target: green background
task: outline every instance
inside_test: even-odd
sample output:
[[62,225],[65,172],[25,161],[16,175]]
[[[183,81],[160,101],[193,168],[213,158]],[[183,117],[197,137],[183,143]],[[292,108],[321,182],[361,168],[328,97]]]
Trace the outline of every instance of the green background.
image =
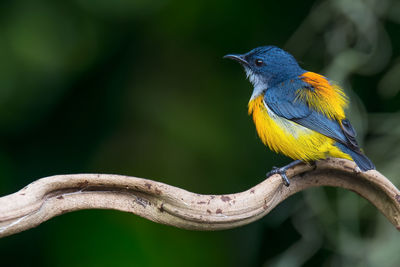
[[[289,159],[269,151],[258,139],[251,119],[247,114],[247,105],[252,88],[238,64],[221,58],[227,53],[243,53],[257,46],[272,44],[286,49],[294,55],[305,69],[323,74],[340,83],[351,97],[352,104],[347,113],[358,132],[358,139],[379,170],[396,184],[400,183],[398,172],[400,161],[400,2],[393,0],[290,1],[130,0],[104,0],[36,1],[0,1],[0,195],[6,195],[16,191],[38,178],[64,173],[114,173],[153,179],[199,193],[212,194],[233,193],[247,189],[263,180],[265,173],[273,167],[289,163]],[[382,266],[400,266],[399,233],[372,205],[352,192],[333,188],[317,188],[300,193],[285,201],[267,216],[252,224],[236,229],[217,232],[199,232],[182,230],[154,223],[133,215],[114,211],[92,210],[75,212],[56,217],[34,229],[0,239],[0,266]]]

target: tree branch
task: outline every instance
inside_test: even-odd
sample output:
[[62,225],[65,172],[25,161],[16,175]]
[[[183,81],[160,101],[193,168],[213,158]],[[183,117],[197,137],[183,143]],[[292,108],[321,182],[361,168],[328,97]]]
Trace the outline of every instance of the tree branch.
[[151,180],[117,175],[99,174],[86,174],[58,175],[40,179],[30,184],[16,193],[0,198],[0,237],[11,235],[34,227],[58,215],[77,210],[88,209],[112,209],[133,213],[156,222],[181,228],[197,230],[216,230],[232,228],[247,224],[263,217],[281,202],[295,193],[310,187],[323,186],[331,186],[340,187],[351,190],[370,201],[379,210],[383,213],[392,224],[400,231],[400,192],[389,180],[377,171],[370,171],[363,173],[356,173],[354,162],[342,159],[328,159],[322,161],[318,161],[315,166],[299,165],[288,170],[288,175],[292,179],[289,187],[283,186],[280,175],[274,175],[249,190],[239,193],[223,195],[203,195],[192,193],[182,189]]

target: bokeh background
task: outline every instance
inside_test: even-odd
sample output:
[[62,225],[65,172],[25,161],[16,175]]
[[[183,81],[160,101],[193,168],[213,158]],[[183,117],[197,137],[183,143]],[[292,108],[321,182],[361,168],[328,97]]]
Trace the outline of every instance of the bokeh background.
[[[122,174],[153,179],[199,193],[217,194],[239,192],[259,183],[271,166],[287,164],[290,160],[269,151],[258,139],[251,119],[247,114],[247,105],[252,89],[240,66],[221,57],[228,53],[242,53],[261,45],[273,44],[286,49],[297,58],[305,69],[321,73],[342,84],[352,101],[351,107],[347,112],[358,132],[359,141],[381,172],[399,186],[400,144],[400,1],[392,0],[217,1],[205,0],[188,1],[178,0],[76,0],[62,1],[40,0],[0,1],[0,194],[5,195],[16,191],[38,178],[57,174],[89,172]],[[290,198],[261,220],[241,228],[217,232],[194,232],[156,224],[136,216],[115,211],[95,210],[81,211],[59,216],[31,230],[0,240],[1,266],[379,266],[400,266],[400,235],[388,221],[369,203],[352,192],[333,188],[317,188],[300,193]]]

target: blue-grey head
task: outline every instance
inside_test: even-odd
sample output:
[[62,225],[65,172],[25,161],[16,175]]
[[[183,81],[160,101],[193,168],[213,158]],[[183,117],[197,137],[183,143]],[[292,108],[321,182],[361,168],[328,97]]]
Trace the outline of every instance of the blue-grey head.
[[287,52],[275,46],[263,46],[254,49],[247,53],[243,54],[229,54],[223,57],[232,59],[238,62],[243,66],[250,81],[254,85],[253,97],[259,94],[264,90],[286,80],[297,77],[305,72],[298,64],[294,57]]

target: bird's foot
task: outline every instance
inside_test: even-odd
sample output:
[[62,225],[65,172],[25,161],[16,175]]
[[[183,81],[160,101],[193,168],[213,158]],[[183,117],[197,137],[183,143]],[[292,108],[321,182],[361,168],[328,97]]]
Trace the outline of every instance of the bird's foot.
[[281,175],[282,179],[284,185],[288,187],[290,184],[290,182],[286,174],[287,168],[284,167],[280,168],[274,166],[271,171],[270,171],[265,175],[268,177],[273,176],[271,175],[277,174]]
[[358,174],[362,173],[362,171],[357,165],[354,169],[354,171],[357,175]]
[[276,167],[273,167],[271,171],[267,173],[267,175],[265,176],[269,177],[272,175],[277,174],[281,175],[282,179],[284,185],[288,187],[290,184],[290,182],[286,174],[286,171],[290,168],[302,163],[302,161],[298,160],[296,160],[292,162],[285,166],[280,168]]

